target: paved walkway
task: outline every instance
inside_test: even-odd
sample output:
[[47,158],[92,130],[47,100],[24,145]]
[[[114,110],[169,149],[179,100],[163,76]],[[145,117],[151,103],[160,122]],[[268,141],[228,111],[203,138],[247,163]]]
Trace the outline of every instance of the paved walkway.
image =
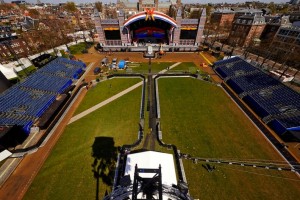
[[[71,119],[68,124],[68,125],[80,119],[102,107],[115,100],[128,93],[137,88],[143,84],[142,80],[141,82],[138,83],[130,87],[115,95],[109,98],[94,106],[82,112],[71,118]],[[181,64],[181,61],[170,66],[169,69],[171,69]],[[166,69],[159,72],[160,73],[164,73],[169,70]]]

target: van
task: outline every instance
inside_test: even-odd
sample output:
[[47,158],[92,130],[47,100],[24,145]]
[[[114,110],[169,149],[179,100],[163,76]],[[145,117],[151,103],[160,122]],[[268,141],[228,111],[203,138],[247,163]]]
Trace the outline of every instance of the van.
[[107,66],[109,61],[108,58],[103,58],[101,62],[102,67],[103,66]]
[[117,58],[113,58],[112,63],[113,65],[117,65]]
[[100,67],[96,67],[94,70],[94,75],[96,75],[100,73],[101,71]]

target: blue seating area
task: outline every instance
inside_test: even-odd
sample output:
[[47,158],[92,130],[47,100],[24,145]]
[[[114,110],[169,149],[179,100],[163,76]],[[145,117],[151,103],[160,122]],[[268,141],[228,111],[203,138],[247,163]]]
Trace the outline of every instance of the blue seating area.
[[[272,129],[276,130],[277,134],[280,135],[284,134],[287,130],[290,131],[300,131],[300,123],[299,125],[300,120],[300,116],[293,116],[295,117],[291,117],[279,119],[275,119],[268,123],[268,124]],[[291,128],[286,128],[286,127],[290,127]]]
[[218,61],[214,63],[214,67],[215,65],[216,67],[224,65],[228,63],[239,61],[241,59],[238,57],[234,57],[232,58]]
[[66,59],[64,58],[57,58],[38,71],[28,77],[24,82],[17,84],[0,94],[0,125],[14,125],[23,126],[23,130],[28,134],[30,133],[30,129],[36,119],[40,117],[51,105],[55,100],[57,95],[63,93],[68,87],[72,85],[72,78],[77,78],[80,73],[82,72],[85,67],[84,63]]
[[55,58],[55,62],[63,64],[68,64],[74,66],[76,66],[82,68],[86,68],[86,64],[80,61],[76,61],[67,59],[67,58],[60,57],[56,59]]
[[269,86],[281,85],[277,80],[269,76],[267,76],[262,72],[258,71],[257,73],[234,77],[230,78],[226,83],[238,94],[255,90],[266,88],[271,87]]
[[46,110],[51,104],[55,99],[56,95],[43,92],[39,91],[38,93],[35,91],[29,91],[22,89],[19,87],[15,87],[7,91],[4,95],[1,95],[0,100],[1,104],[0,105],[0,111],[2,112],[16,114],[22,114],[36,117],[40,117],[44,110]]
[[39,71],[38,71],[25,80],[21,85],[21,86],[29,88],[41,90],[48,91],[56,93],[61,93],[68,87],[72,84],[72,80],[71,79],[58,76],[44,74]]
[[41,72],[48,75],[53,75],[62,77],[78,79],[79,75],[81,74],[83,70],[86,66],[84,63],[66,59],[67,58],[57,58],[39,70],[39,72]]
[[300,94],[287,87],[277,80],[269,76],[240,58],[236,57],[227,60],[219,61],[214,64],[214,70],[218,73],[221,78],[225,79],[227,84],[238,94],[245,93],[241,97],[251,108],[258,116],[265,120],[266,123],[279,135],[281,135],[288,131],[300,131]]
[[250,64],[242,59],[237,57],[233,58],[232,58],[225,60],[227,61],[217,65],[215,63],[215,71],[224,79],[228,77],[234,77],[232,76],[242,75],[250,72],[257,71],[258,71],[255,67]]
[[[248,103],[252,104],[251,101],[255,101],[256,102],[265,110],[270,114],[273,115],[277,115],[292,110],[299,110],[300,112],[300,94],[297,93],[283,85],[282,86],[275,89],[266,90],[262,90],[258,92],[253,93],[246,96],[247,100]],[[261,115],[262,118],[268,116],[266,115]]]

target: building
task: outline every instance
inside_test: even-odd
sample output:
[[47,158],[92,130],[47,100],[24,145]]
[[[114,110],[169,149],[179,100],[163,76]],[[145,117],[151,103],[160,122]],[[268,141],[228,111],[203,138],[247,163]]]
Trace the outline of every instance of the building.
[[238,17],[233,23],[232,29],[228,39],[228,43],[233,46],[237,46],[246,47],[253,45],[257,45],[260,43],[260,39],[259,39],[263,31],[266,24],[265,22],[265,18],[260,14],[249,14]]
[[[183,18],[181,8],[177,9],[176,16],[173,18],[162,12],[156,10],[155,8],[157,1],[151,1],[152,4],[145,4],[149,1],[143,1],[142,6],[146,10],[130,15],[126,14],[122,9],[117,12],[118,16],[117,18],[103,18],[103,15],[96,10],[94,14],[95,21],[95,25],[99,39],[100,46],[113,51],[129,48],[133,51],[144,51],[145,44],[164,44],[167,52],[172,48],[183,45],[192,50],[191,47],[196,50],[202,40],[204,26],[206,19],[206,10],[203,8],[201,16],[199,19],[191,19]],[[184,49],[178,47],[179,51]],[[146,9],[146,6],[151,7]]]
[[290,0],[289,4],[295,5],[300,4],[300,0]]
[[272,45],[273,52],[275,52],[278,58],[279,56],[282,58],[282,62],[283,62],[287,61],[293,65],[297,63],[298,66],[300,62],[299,54],[300,50],[300,28],[299,26],[295,26],[288,24],[290,25],[281,26],[278,30],[273,40],[271,45]]
[[290,24],[289,17],[290,16],[265,16],[266,25],[263,31],[260,39],[265,43],[271,43],[278,30],[281,26],[285,26]]
[[16,33],[13,31],[11,26],[1,26],[0,24],[0,43],[1,41],[10,40],[16,38]]
[[231,28],[231,25],[234,19],[235,13],[233,10],[229,9],[218,9],[213,12],[211,16],[210,23],[219,27],[223,27],[230,26]]
[[12,4],[18,4],[16,5],[22,4],[26,4],[26,1],[20,0],[22,1],[11,1]]
[[261,9],[247,8],[242,8],[239,7],[235,8],[230,8],[235,12],[234,21],[238,18],[244,15],[263,15],[263,11]]
[[292,13],[288,13],[290,22],[292,23],[296,21],[300,21],[300,12],[290,12]]
[[177,181],[177,175],[180,175],[176,171],[174,159],[177,159],[178,163],[178,158],[173,158],[172,154],[150,151],[143,151],[141,152],[133,153],[129,153],[124,159],[125,166],[121,173],[117,171],[118,178],[115,177],[114,188],[112,193],[104,197],[104,200],[115,199],[157,199],[164,200],[162,199],[175,200],[192,200],[188,193],[188,185],[183,181]]
[[15,40],[11,40],[5,41],[0,43],[0,62],[8,61],[11,60],[15,60],[24,57],[28,56],[30,53],[30,49],[29,47],[24,40],[20,39],[13,39]]

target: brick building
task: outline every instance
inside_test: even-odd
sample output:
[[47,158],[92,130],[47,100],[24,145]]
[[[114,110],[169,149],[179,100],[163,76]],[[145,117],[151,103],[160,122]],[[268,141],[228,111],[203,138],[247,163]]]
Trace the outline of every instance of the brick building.
[[265,19],[262,15],[258,14],[249,14],[238,17],[233,23],[233,25],[228,39],[228,43],[233,46],[236,46],[247,47],[251,45],[257,45],[260,43],[260,39],[259,39],[263,31],[266,24]]
[[285,26],[290,24],[289,17],[290,16],[265,16],[266,25],[264,29],[260,39],[261,39],[263,43],[269,43],[272,41],[278,30],[281,26]]
[[0,43],[0,62],[1,62],[18,59],[24,57],[28,56],[30,53],[30,49],[29,47],[24,40],[20,39],[13,39],[15,40],[10,40],[4,41]]
[[274,53],[279,56],[283,59],[282,62],[288,61],[291,63],[299,65],[300,63],[300,59],[299,55],[300,49],[300,27],[295,26],[291,25],[284,25],[286,26],[281,26],[278,30],[272,42],[272,48]]
[[[151,1],[152,5],[147,1],[143,1],[143,6],[148,6],[147,2],[149,3],[149,7],[147,11],[137,12],[139,13],[131,15],[120,9],[118,12],[118,17],[114,18],[103,18],[101,13],[99,13],[96,9],[94,14],[96,31],[99,37],[99,42],[102,47],[107,48],[112,51],[128,48],[132,51],[140,51],[144,50],[141,46],[145,46],[146,43],[151,44],[164,44],[167,51],[175,47],[180,51],[193,50],[197,49],[202,40],[204,25],[206,21],[206,9],[202,9],[201,16],[197,19],[183,18],[181,7],[176,9],[176,15],[172,17],[160,11],[152,10],[158,1]],[[158,10],[160,10],[160,4],[158,4]],[[180,45],[185,47],[176,47]],[[180,1],[176,2],[180,4]]]
[[220,9],[215,11],[214,11],[211,16],[210,23],[217,26],[222,27],[230,26],[231,28],[231,25],[234,19],[235,13],[235,12],[229,9]]

